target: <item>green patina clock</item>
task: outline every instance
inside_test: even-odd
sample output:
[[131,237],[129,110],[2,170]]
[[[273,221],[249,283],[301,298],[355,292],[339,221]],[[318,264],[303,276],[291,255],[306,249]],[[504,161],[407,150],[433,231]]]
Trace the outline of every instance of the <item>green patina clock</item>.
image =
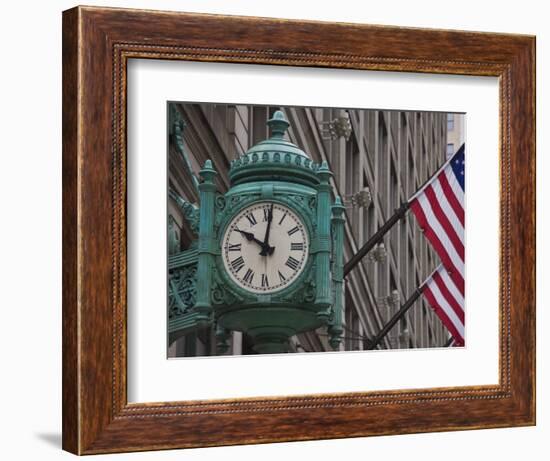
[[256,351],[260,353],[284,352],[288,350],[288,339],[294,335],[326,326],[330,337],[330,344],[335,350],[339,347],[342,331],[342,281],[343,207],[338,197],[333,202],[330,181],[331,174],[326,163],[315,164],[307,154],[284,137],[289,124],[280,110],[268,122],[272,134],[270,138],[257,144],[231,164],[229,174],[231,186],[225,194],[218,193],[214,183],[216,172],[208,160],[200,173],[202,180],[198,187],[200,192],[200,208],[194,207],[179,197],[175,197],[194,229],[198,229],[198,239],[191,249],[169,256],[169,282],[170,308],[169,331],[172,340],[194,329],[215,324],[220,352],[227,348],[226,340],[231,331],[242,331],[252,339]]
[[247,207],[237,214],[229,223],[223,234],[221,242],[222,256],[225,270],[233,281],[240,287],[251,292],[262,294],[274,293],[290,286],[303,271],[308,261],[309,249],[309,233],[302,219],[290,208],[278,202],[268,201],[261,201]]

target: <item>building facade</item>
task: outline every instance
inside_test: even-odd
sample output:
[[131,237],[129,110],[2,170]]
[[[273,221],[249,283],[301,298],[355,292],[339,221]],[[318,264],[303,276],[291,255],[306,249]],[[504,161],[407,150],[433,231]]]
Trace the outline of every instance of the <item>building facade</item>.
[[[440,113],[293,107],[174,103],[185,123],[183,133],[184,151],[192,171],[196,175],[206,160],[211,159],[220,176],[216,178],[218,190],[226,191],[229,186],[229,162],[269,136],[266,123],[276,109],[283,110],[290,124],[289,138],[316,162],[327,161],[334,176],[332,182],[334,194],[343,198],[346,208],[344,261],[349,260],[376,231],[447,159],[449,115],[455,124],[463,126],[463,115]],[[406,300],[439,264],[439,260],[428,244],[412,215],[408,213],[385,236],[382,243],[375,247],[348,275],[345,284],[345,327],[341,350],[363,350]],[[445,328],[429,306],[421,297],[377,347],[384,349],[397,349],[443,347],[450,337]],[[207,329],[184,336],[169,345],[169,357],[216,355],[214,331]],[[198,204],[198,197],[185,161],[175,146],[169,143],[169,187],[190,202]],[[193,235],[177,203],[170,197],[168,207],[169,252],[176,252],[188,248]],[[326,331],[321,329],[294,337],[291,346],[294,352],[331,351]],[[248,339],[240,333],[233,332],[228,355],[252,353]]]
[[451,157],[460,147],[465,141],[465,133],[466,129],[465,122],[465,115],[461,114],[447,113],[447,157]]

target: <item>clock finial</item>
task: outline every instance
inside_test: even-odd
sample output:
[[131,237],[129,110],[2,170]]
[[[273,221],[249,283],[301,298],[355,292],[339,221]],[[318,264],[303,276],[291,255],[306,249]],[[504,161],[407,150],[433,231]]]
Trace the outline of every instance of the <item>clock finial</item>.
[[283,139],[285,133],[290,125],[290,124],[286,119],[284,114],[281,110],[277,110],[273,115],[273,116],[267,123],[271,130],[272,134],[271,139]]

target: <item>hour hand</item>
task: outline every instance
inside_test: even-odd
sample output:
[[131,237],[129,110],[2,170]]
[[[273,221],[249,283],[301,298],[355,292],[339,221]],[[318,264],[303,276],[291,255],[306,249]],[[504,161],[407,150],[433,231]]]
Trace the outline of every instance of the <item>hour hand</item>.
[[235,230],[245,236],[245,238],[249,241],[254,241],[264,249],[264,243],[257,239],[252,233],[245,231],[243,231],[237,228],[235,228]]

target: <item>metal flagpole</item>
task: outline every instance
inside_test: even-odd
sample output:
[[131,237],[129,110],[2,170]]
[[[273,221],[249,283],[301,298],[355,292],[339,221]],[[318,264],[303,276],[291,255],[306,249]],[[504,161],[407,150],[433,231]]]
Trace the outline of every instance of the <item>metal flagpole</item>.
[[383,339],[393,327],[405,314],[413,305],[417,299],[421,296],[422,292],[420,288],[417,288],[413,294],[407,300],[400,309],[383,328],[369,343],[367,350],[372,350],[376,348]]
[[424,281],[421,285],[419,285],[410,297],[406,301],[399,310],[382,329],[369,343],[367,350],[372,350],[376,348],[382,340],[395,325],[405,314],[414,304],[418,298],[422,295],[423,288],[438,270],[442,266],[438,266]]
[[397,221],[402,218],[410,207],[409,202],[405,202],[397,209],[392,217],[388,219],[384,225],[378,229],[376,233],[367,241],[349,261],[345,264],[343,272],[344,278],[366,254],[377,244],[381,242],[383,237]]

